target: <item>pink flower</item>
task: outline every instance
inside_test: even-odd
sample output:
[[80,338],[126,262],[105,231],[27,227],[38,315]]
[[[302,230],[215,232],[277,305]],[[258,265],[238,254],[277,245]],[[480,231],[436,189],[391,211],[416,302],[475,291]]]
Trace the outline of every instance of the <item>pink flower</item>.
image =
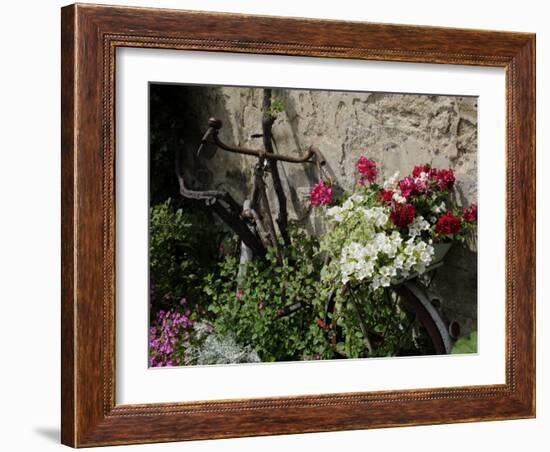
[[464,209],[463,214],[464,220],[469,223],[473,223],[473,222],[477,221],[477,213],[478,207],[476,203],[472,203],[469,207]]
[[149,343],[150,367],[162,367],[183,364],[179,358],[173,356],[174,351],[179,347],[178,343],[182,336],[184,340],[188,336],[188,332],[193,326],[193,321],[189,318],[190,312],[182,313],[174,309],[166,311],[162,310],[158,312],[149,331]]
[[313,187],[310,191],[310,201],[313,207],[318,207],[324,204],[329,204],[332,200],[332,188],[322,180],[318,184]]
[[364,185],[366,180],[372,184],[377,174],[377,170],[376,161],[369,159],[365,156],[361,156],[357,162],[356,167],[361,176],[359,180],[359,185]]
[[417,193],[423,193],[427,190],[428,186],[427,179],[425,179],[417,178],[416,180],[415,178],[415,183],[414,192]]
[[390,219],[395,225],[399,227],[403,227],[407,226],[413,222],[415,217],[416,210],[413,204],[405,203],[403,204],[396,204],[392,209],[390,215]]
[[453,234],[459,232],[461,229],[461,219],[453,215],[451,211],[449,211],[444,214],[440,216],[437,222],[436,227],[436,231],[440,234]]
[[415,182],[413,178],[409,176],[408,176],[400,180],[398,184],[402,195],[402,196],[406,198],[409,198],[414,191],[415,189]]

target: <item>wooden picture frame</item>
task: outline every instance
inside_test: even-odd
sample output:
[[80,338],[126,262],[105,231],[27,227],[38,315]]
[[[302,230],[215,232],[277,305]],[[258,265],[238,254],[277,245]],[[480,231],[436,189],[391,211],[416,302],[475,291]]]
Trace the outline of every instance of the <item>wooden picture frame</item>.
[[[75,447],[187,440],[491,420],[535,417],[535,38],[534,34],[351,22],[76,4],[62,8],[62,427],[62,443]],[[357,59],[502,67],[506,72],[506,383],[498,385],[317,395],[308,396],[116,406],[115,399],[115,126],[114,121],[115,51],[118,47],[137,47]]]

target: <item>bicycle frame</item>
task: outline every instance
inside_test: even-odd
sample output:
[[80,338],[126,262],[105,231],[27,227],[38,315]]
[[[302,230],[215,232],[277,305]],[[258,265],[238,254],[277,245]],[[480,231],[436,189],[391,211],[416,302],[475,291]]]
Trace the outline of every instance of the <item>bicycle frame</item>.
[[[253,252],[256,257],[264,258],[268,248],[274,248],[279,259],[282,259],[282,253],[267,195],[267,189],[264,179],[266,170],[271,174],[279,206],[277,222],[284,244],[288,245],[290,241],[287,231],[287,218],[286,197],[283,190],[278,171],[277,162],[298,163],[315,163],[319,170],[326,163],[320,151],[315,147],[311,146],[305,154],[298,157],[274,153],[270,141],[264,138],[264,146],[269,149],[257,150],[237,147],[226,144],[219,138],[219,131],[222,126],[222,121],[216,118],[209,118],[208,123],[208,128],[201,140],[197,153],[199,156],[205,144],[210,143],[227,152],[256,157],[258,161],[255,166],[253,187],[249,206],[245,208],[235,201],[233,197],[226,191],[209,190],[199,191],[189,189],[186,185],[185,180],[180,168],[180,154],[176,151],[176,171],[180,188],[180,194],[186,198],[203,200],[239,237]],[[265,214],[261,214],[262,203]]]

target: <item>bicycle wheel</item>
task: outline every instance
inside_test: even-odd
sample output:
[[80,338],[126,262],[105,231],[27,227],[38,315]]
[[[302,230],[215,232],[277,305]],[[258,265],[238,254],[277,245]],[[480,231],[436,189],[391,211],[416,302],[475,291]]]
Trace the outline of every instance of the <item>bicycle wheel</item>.
[[447,328],[442,318],[432,304],[424,287],[417,280],[409,280],[397,286],[392,286],[390,289],[400,297],[400,305],[412,315],[424,334],[429,343],[430,347],[434,354],[446,354],[450,353],[452,345],[452,341]]
[[[392,306],[393,325],[390,331],[386,330],[382,334],[378,333],[359,316],[359,322],[364,322],[362,326],[363,333],[369,334],[373,344],[380,346],[386,341],[392,340],[400,344],[395,352],[395,356],[414,356],[440,354],[449,354],[452,346],[452,340],[445,324],[438,312],[431,303],[425,288],[417,280],[410,280],[398,285],[388,287],[384,289],[384,295],[386,306]],[[334,314],[336,309],[335,294],[333,291],[327,300],[325,311],[325,322],[328,326],[331,322],[334,333],[333,342],[340,342],[343,338],[344,333],[341,328],[338,328],[334,319],[338,316]],[[373,302],[369,300],[357,300],[359,304]]]

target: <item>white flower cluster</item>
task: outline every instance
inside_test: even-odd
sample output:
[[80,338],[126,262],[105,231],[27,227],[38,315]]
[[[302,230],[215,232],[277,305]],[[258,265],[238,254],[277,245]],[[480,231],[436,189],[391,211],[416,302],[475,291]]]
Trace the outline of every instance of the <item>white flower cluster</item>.
[[[394,231],[390,237],[383,232],[375,233],[367,243],[352,242],[343,248],[340,260],[342,281],[344,285],[353,277],[359,281],[374,278],[378,259],[381,254],[385,254],[389,258],[395,257],[402,242],[402,238],[398,232]],[[389,277],[386,285],[389,285]]]
[[[350,282],[365,282],[374,290],[383,287],[388,287],[394,281],[408,277],[414,272],[423,273],[434,257],[434,249],[431,243],[423,240],[421,236],[422,232],[430,229],[430,223],[422,216],[417,216],[409,227],[407,236],[394,229],[390,221],[390,208],[386,206],[368,207],[369,200],[366,196],[356,193],[349,197],[342,205],[329,208],[326,212],[327,217],[333,225],[334,230],[341,228],[347,232],[340,238],[343,242],[339,251],[339,277],[344,285]],[[394,202],[407,202],[397,187],[394,193]],[[388,186],[395,184],[400,174],[396,174]]]
[[384,189],[392,189],[396,186],[397,182],[399,179],[400,175],[399,171],[396,171],[392,176],[383,182],[383,185]]
[[352,242],[343,248],[340,260],[341,275],[342,283],[346,284],[353,279],[357,281],[370,280],[370,285],[373,290],[390,285],[392,280],[401,277],[408,277],[412,271],[422,273],[432,260],[434,253],[434,249],[432,245],[414,237],[409,238],[405,243],[397,230],[390,235],[382,232],[376,233],[365,243]]
[[397,203],[401,204],[406,203],[406,198],[401,195],[401,191],[398,189],[396,189],[393,194],[392,199],[394,201]]
[[410,272],[414,271],[420,274],[424,272],[426,268],[432,261],[435,251],[431,239],[428,243],[419,239],[416,240],[412,237],[405,242],[405,247],[403,250],[404,262],[403,260],[402,276],[405,277],[409,276]]
[[445,202],[442,201],[440,205],[434,207],[434,212],[440,214],[438,213],[442,213],[446,211],[446,207]]
[[413,238],[414,238],[420,235],[422,231],[431,229],[430,228],[430,223],[424,219],[425,218],[421,216],[417,216],[414,220],[409,226],[409,236]]
[[442,201],[440,205],[433,208],[433,213],[437,214],[435,215],[430,215],[428,218],[430,222],[434,224],[436,223],[438,219],[438,215],[446,211],[446,206],[445,202]]
[[362,213],[365,217],[367,221],[371,222],[374,226],[379,227],[385,226],[389,219],[388,209],[385,207],[379,207],[367,208],[362,205],[365,199],[362,195],[354,194],[344,202],[342,206],[334,206],[326,210],[326,213],[329,219],[336,223],[342,222],[349,218],[351,215],[355,215],[358,213]]
[[386,225],[389,219],[388,209],[384,207],[380,207],[366,208],[362,207],[360,210],[367,220],[373,224],[377,227],[382,227]]

